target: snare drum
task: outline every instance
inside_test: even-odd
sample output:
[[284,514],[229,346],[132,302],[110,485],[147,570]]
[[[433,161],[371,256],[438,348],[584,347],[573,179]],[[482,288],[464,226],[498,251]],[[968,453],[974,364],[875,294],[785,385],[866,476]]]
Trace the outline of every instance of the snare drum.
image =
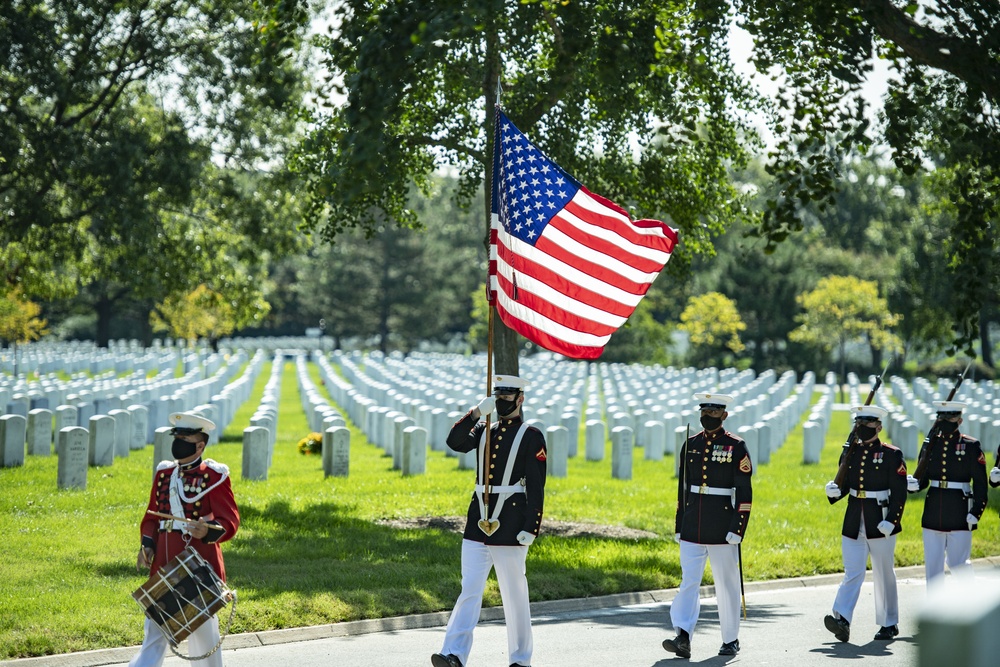
[[132,594],[148,618],[158,626],[172,646],[176,646],[233,599],[235,595],[217,575],[208,562],[191,547],[187,548],[165,565]]

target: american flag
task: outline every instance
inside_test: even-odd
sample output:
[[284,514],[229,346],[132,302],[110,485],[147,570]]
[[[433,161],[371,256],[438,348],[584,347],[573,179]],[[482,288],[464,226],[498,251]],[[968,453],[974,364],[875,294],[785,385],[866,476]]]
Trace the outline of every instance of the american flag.
[[656,220],[632,220],[623,209],[601,196],[593,194],[542,153],[498,108],[495,129],[488,297],[507,326],[544,348],[575,359],[594,359],[600,356],[612,333],[626,321],[670,257],[677,242],[677,231]]

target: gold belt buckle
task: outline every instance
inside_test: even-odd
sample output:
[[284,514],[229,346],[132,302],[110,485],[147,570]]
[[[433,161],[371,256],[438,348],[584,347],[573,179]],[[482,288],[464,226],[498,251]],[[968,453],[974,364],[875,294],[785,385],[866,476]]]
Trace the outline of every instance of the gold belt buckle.
[[866,497],[866,492],[863,490],[858,490],[856,497],[860,499],[865,499]]
[[948,482],[944,480],[943,480],[939,482],[939,488],[943,489],[947,489],[948,487]]
[[702,484],[699,488],[698,486],[698,491],[699,495],[702,495],[707,493],[708,489],[707,485]]

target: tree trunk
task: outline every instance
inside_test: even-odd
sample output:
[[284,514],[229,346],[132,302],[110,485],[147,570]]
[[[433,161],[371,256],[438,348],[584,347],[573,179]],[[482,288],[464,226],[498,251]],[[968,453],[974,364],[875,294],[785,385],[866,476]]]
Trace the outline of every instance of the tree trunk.
[[995,369],[992,351],[992,345],[989,331],[991,322],[987,307],[980,310],[980,320],[979,324],[981,348],[981,352],[983,363],[991,369]]
[[113,312],[113,303],[108,295],[105,293],[98,296],[95,303],[95,309],[97,317],[95,337],[97,346],[101,348],[107,348],[109,345],[111,320]]

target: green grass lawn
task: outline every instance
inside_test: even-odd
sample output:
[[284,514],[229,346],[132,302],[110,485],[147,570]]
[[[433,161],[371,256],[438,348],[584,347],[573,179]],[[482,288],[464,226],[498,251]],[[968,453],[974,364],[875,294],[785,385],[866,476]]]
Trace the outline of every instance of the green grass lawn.
[[[271,369],[264,367],[250,400],[239,411],[221,443],[210,447],[207,455],[230,466],[243,523],[237,536],[223,547],[230,584],[240,595],[232,632],[247,632],[450,609],[460,589],[460,535],[435,529],[401,530],[375,523],[382,518],[465,515],[474,473],[457,469],[456,459],[429,452],[426,476],[404,478],[390,466],[392,461],[352,426],[350,477],[324,479],[319,458],[300,455],[294,445],[309,431],[296,389],[294,363],[284,366],[278,440],[268,481],[241,480],[241,433],[256,406]],[[153,465],[151,446],[105,468],[89,469],[87,491],[57,491],[57,457],[27,457],[25,467],[0,470],[0,659],[140,644],[142,637],[142,613],[129,594],[146,580],[134,567],[139,541],[138,525],[148,497]],[[672,457],[648,463],[637,448],[632,481],[612,480],[610,474],[610,443],[604,462],[586,462],[582,443],[565,479],[549,479],[546,490],[546,518],[624,526],[655,532],[660,538],[636,540],[552,537],[542,534],[528,553],[528,575],[532,601],[675,587],[679,582],[678,548],[672,541],[676,494]],[[820,465],[801,465],[802,431],[799,427],[755,477],[753,511],[743,550],[745,576],[752,581],[841,571],[839,531],[845,505],[829,506],[822,486],[835,475],[839,447],[848,430],[848,413],[835,413]],[[923,494],[909,500],[895,556],[898,566],[923,563],[919,524]],[[973,557],[1000,554],[999,498],[995,494],[973,542]],[[490,580],[486,605],[501,603],[495,581]]]

